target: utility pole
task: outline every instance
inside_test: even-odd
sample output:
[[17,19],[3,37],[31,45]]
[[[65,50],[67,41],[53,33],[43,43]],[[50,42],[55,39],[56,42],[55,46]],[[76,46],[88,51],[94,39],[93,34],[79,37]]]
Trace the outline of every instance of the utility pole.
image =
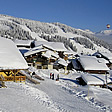
[[88,92],[87,97],[89,101],[89,84],[88,86]]
[[107,77],[108,71],[107,73],[106,71],[105,76],[106,88],[108,88],[107,81]]

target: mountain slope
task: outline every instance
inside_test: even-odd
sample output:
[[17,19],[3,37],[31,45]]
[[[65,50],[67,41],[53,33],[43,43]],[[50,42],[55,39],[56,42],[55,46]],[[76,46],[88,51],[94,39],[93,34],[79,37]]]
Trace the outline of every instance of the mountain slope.
[[71,27],[64,24],[58,23],[47,23],[36,21],[26,19],[18,18],[13,17],[5,15],[0,15],[0,36],[3,37],[13,39],[11,40],[15,39],[36,40],[46,41],[63,42],[64,44],[67,48],[69,47],[76,52],[81,53],[91,53],[95,52],[99,50],[100,51],[109,51],[107,50],[112,48],[105,42],[95,37],[89,30],[85,30],[77,29]]
[[96,36],[101,39],[112,45],[112,30],[105,30],[95,33],[95,37]]

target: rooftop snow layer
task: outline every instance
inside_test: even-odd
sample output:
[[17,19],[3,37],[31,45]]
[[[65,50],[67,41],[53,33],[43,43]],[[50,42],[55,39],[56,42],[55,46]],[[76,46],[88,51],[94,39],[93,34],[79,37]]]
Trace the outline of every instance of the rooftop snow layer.
[[44,56],[48,58],[55,57],[55,58],[59,58],[59,55],[58,54],[53,52],[53,51],[48,50],[48,52],[47,50],[45,54],[41,54]]
[[28,67],[28,66],[25,60],[19,51],[16,46],[13,42],[12,40],[11,42],[11,40],[0,37],[0,70],[15,69],[27,69]]
[[60,58],[55,62],[55,64],[59,64],[64,66],[68,66],[68,64],[64,59]]
[[14,40],[14,42],[16,45],[29,46],[31,45],[31,42],[35,41],[33,40],[16,40],[18,39]]
[[[87,84],[92,85],[102,85],[106,84],[106,76],[101,74],[82,74],[81,76],[82,78]],[[108,77],[107,79],[107,83],[112,82]]]
[[47,51],[47,49],[43,49],[43,48],[39,46],[40,47],[35,47],[30,50],[29,51],[24,53],[24,56],[28,56],[34,54],[41,52],[43,52]]
[[112,59],[112,53],[101,52],[102,55],[110,60]]
[[40,41],[36,41],[35,44],[35,46],[40,46],[41,45],[50,49],[57,51],[67,51],[67,50],[64,45],[63,43],[59,42],[54,42]]
[[79,60],[81,64],[85,71],[86,70],[109,70],[109,69],[106,64],[98,61],[96,57],[92,56],[81,56],[79,59]]

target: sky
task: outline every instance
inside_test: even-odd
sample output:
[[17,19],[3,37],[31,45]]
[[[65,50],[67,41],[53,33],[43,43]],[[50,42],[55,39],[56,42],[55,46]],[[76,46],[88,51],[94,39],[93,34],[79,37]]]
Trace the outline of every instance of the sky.
[[[75,28],[82,29],[88,29],[94,32],[98,32],[101,30],[107,30],[106,25],[108,24],[112,25],[112,0],[0,0],[0,14],[3,14],[12,16],[26,19],[30,19],[43,22],[49,22],[49,23],[53,22],[57,22],[62,23]],[[112,27],[108,28],[111,29],[111,28]]]

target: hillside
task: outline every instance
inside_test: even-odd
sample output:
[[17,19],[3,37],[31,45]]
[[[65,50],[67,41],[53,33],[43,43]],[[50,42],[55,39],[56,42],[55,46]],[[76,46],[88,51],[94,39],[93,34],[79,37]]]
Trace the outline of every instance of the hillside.
[[45,41],[45,40],[49,41],[58,42],[63,42],[66,47],[68,48],[69,47],[76,52],[81,53],[93,53],[97,51],[107,51],[111,49],[111,46],[102,40],[99,39],[93,35],[93,33],[88,30],[84,30],[78,29],[73,28],[64,24],[58,23],[46,23],[38,21],[29,20],[27,19],[17,18],[5,15],[0,15],[0,36],[7,38],[9,38],[13,40],[16,39],[37,40]]
[[112,30],[105,30],[95,33],[95,37],[96,36],[101,39],[105,41],[111,45],[112,45]]

